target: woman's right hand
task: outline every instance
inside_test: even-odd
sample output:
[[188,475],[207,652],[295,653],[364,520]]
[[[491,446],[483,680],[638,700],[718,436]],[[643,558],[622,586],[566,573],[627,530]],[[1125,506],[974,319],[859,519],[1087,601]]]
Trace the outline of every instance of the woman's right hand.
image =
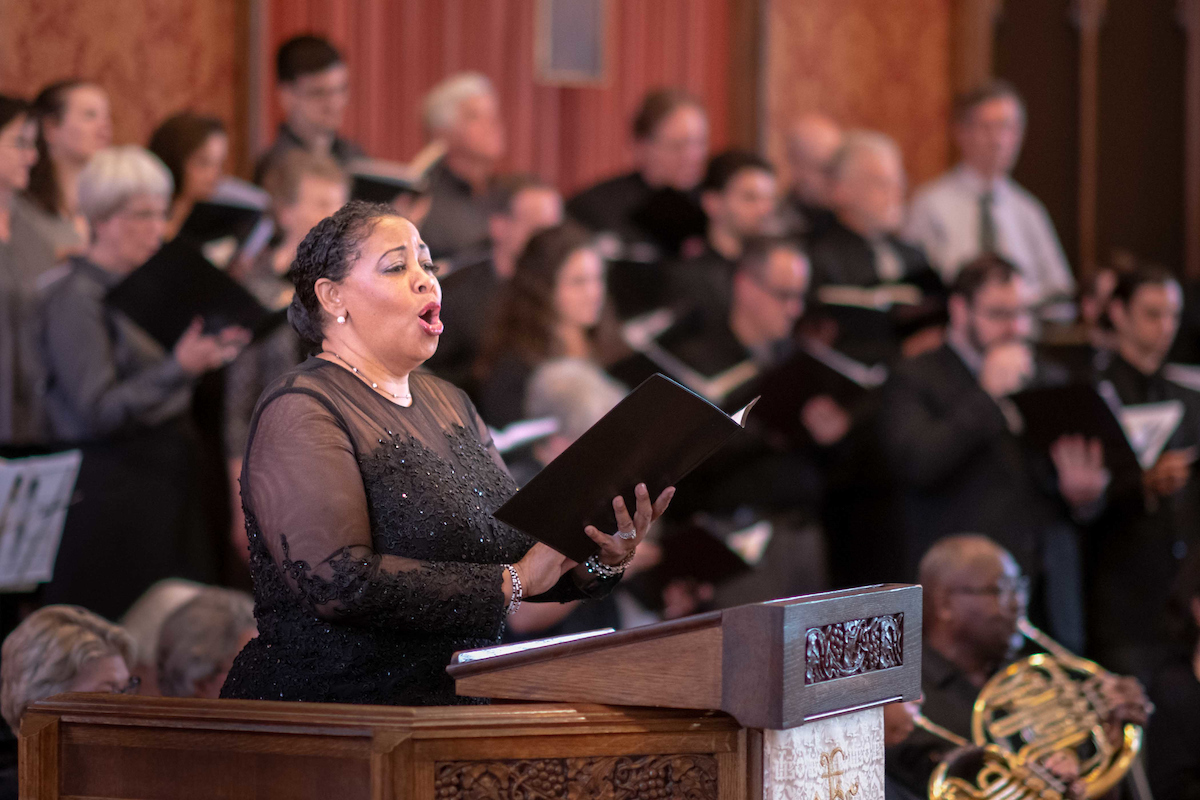
[[173,351],[174,358],[188,375],[195,377],[209,371],[220,367],[233,360],[249,340],[249,333],[239,328],[229,328],[216,335],[207,335],[203,333],[203,319],[196,317],[177,342]]
[[[521,582],[523,596],[527,598],[544,593],[553,587],[564,573],[575,567],[578,563],[538,541],[520,561],[514,564]],[[506,604],[511,600],[511,579],[506,569],[503,573],[503,588]]]

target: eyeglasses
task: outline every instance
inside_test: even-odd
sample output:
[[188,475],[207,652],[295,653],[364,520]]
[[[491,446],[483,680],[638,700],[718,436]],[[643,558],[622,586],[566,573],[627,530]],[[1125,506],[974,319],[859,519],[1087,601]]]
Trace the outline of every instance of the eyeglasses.
[[18,137],[8,142],[3,143],[17,150],[35,151],[37,147],[35,139],[26,137]]
[[1014,597],[1027,598],[1029,593],[1030,585],[1028,576],[1022,576],[1011,579],[1003,579],[992,585],[983,587],[954,587],[948,590],[952,594],[964,594],[976,596],[990,596],[1000,599],[1009,599]]
[[975,314],[991,322],[1000,323],[1004,323],[1015,322],[1029,316],[1029,310],[1023,307],[1017,308],[1003,308],[995,307],[989,308],[986,307],[973,310]]
[[141,681],[140,677],[136,676],[132,676],[127,684],[120,688],[114,689],[111,693],[124,695],[137,694]]
[[806,290],[797,290],[775,287],[770,285],[759,279],[754,279],[754,282],[766,293],[781,303],[796,303],[804,301],[806,294]]

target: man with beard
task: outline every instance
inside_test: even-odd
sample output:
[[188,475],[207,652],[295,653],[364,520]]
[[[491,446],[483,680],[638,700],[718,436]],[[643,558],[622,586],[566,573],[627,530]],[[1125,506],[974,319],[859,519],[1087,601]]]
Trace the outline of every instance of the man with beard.
[[[921,560],[918,577],[923,587],[922,713],[925,718],[964,739],[971,740],[971,721],[975,700],[988,680],[1013,661],[1024,643],[1017,631],[1017,621],[1025,612],[1029,585],[1012,555],[989,538],[975,534],[949,536],[937,542]],[[884,754],[887,775],[920,798],[926,796],[930,775],[956,744],[920,728]],[[1152,709],[1140,684],[1133,678],[1111,677],[1103,681],[1101,690],[1111,710],[1105,725],[1119,727],[1128,722],[1144,726]]]
[[[1047,556],[1046,543],[1073,534],[1072,521],[1095,516],[1109,479],[1099,443],[1068,435],[1054,442],[1049,460],[1029,452],[1013,430],[1019,429],[1019,418],[1008,396],[1030,386],[1058,383],[1066,377],[1035,363],[1027,339],[1031,322],[1015,266],[997,256],[984,256],[960,271],[948,302],[950,321],[944,346],[898,364],[884,388],[881,417],[882,447],[899,494],[901,533],[907,554],[907,577],[911,577],[918,557],[940,537],[966,530],[988,534],[1008,550],[1034,582],[1036,607],[1059,607],[1058,596],[1047,602],[1046,589],[1060,590],[1077,602],[1079,587],[1043,580],[1056,562]],[[1062,637],[1062,628],[1053,625],[1053,632]],[[1077,577],[1063,580],[1077,584]]]

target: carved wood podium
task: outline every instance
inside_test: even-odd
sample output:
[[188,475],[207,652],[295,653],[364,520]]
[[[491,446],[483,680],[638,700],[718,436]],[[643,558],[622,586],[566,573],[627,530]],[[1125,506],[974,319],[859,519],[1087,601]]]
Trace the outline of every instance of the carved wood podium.
[[460,694],[500,698],[494,705],[417,708],[271,702],[182,700],[111,695],[64,695],[32,705],[20,726],[20,797],[26,799],[276,798],[448,800],[686,798],[690,800],[882,800],[882,703],[919,698],[921,588],[889,585],[744,606],[661,624],[483,657],[481,651],[458,655],[450,668]]

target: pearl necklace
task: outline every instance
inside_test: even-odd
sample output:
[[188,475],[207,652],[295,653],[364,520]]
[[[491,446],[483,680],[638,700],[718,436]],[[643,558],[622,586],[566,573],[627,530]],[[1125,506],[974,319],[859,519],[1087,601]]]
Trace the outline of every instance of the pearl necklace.
[[364,381],[370,384],[371,388],[377,391],[388,394],[399,403],[411,403],[412,399],[412,394],[398,394],[390,392],[385,389],[381,389],[377,383],[366,378],[356,367],[352,365],[337,353],[332,351],[324,351],[332,355],[343,363],[357,376]]

